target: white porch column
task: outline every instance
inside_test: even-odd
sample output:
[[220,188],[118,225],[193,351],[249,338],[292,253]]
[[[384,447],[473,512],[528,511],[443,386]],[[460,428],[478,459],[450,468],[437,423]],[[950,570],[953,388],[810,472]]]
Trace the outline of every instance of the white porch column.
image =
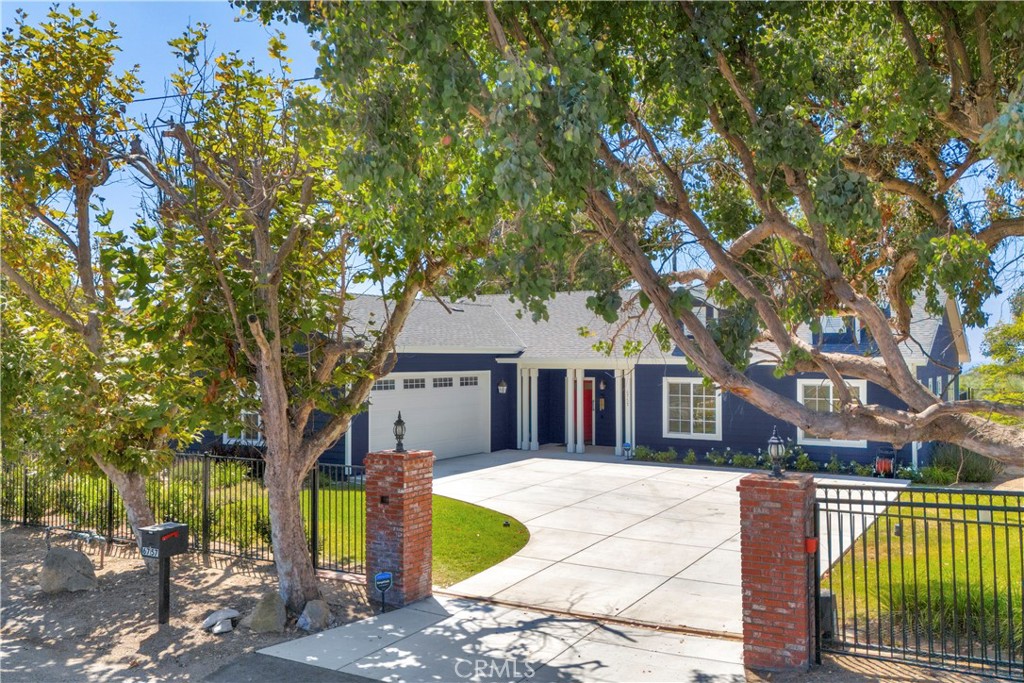
[[539,450],[538,421],[538,395],[539,371],[536,367],[529,370],[530,384],[530,450]]
[[344,434],[345,441],[344,463],[348,467],[352,465],[352,439],[353,441],[351,418],[350,420],[349,429]]
[[585,453],[584,410],[584,380],[585,374],[584,369],[580,368],[575,370],[576,376],[576,404],[575,408],[576,428],[576,453]]
[[915,441],[911,443],[912,447],[912,465],[913,469],[918,470],[918,465],[919,455],[918,457],[919,442]]
[[615,407],[615,455],[623,455],[623,450],[622,446],[623,442],[623,393],[622,370],[617,368],[614,372],[614,395]]
[[637,447],[637,377],[636,368],[634,365],[633,370],[630,374],[630,402],[629,406],[630,416],[630,443],[632,443],[634,448]]
[[516,417],[517,421],[517,448],[524,451],[524,419],[523,410],[525,389],[523,380],[524,374],[523,368],[517,366],[517,413]]
[[635,450],[637,445],[635,441],[635,421],[634,400],[635,378],[635,367],[625,379],[624,393],[625,397],[624,405],[625,419],[625,440],[629,442]]
[[565,391],[565,408],[564,412],[566,453],[575,453],[575,438],[573,401],[574,391],[574,369],[566,368]]

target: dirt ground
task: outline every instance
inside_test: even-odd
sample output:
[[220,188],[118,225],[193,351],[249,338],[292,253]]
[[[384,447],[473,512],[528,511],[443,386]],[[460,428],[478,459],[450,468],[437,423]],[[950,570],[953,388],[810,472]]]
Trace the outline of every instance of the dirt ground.
[[[157,577],[146,572],[134,546],[116,548],[99,569],[99,548],[83,548],[96,565],[99,587],[92,591],[47,595],[38,588],[37,573],[46,552],[45,535],[41,530],[6,526],[0,529],[0,639],[0,676],[5,683],[21,681],[43,683],[54,681],[126,681],[199,680],[243,654],[304,635],[291,621],[283,634],[256,634],[244,627],[218,637],[200,629],[204,619],[218,608],[234,608],[246,616],[264,592],[276,589],[276,576],[272,564],[212,556],[206,564],[200,554],[177,557],[172,561],[171,614],[169,625],[157,625]],[[321,585],[338,623],[361,619],[374,613],[362,585],[324,580]],[[54,540],[54,545],[75,545],[66,537]]]

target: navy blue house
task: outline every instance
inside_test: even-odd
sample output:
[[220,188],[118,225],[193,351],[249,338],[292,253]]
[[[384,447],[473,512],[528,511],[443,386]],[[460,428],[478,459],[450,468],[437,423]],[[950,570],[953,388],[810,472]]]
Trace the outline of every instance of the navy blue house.
[[[535,323],[504,295],[482,296],[473,301],[445,305],[426,299],[418,301],[399,339],[397,364],[391,373],[375,382],[368,409],[354,418],[350,431],[322,456],[321,461],[360,465],[366,452],[395,447],[391,428],[400,410],[407,425],[406,447],[432,449],[439,459],[506,449],[534,450],[555,443],[571,453],[584,453],[591,446],[609,447],[621,456],[625,443],[663,450],[671,447],[681,454],[692,448],[699,456],[711,450],[755,452],[766,445],[773,429],[822,463],[834,454],[844,461],[870,462],[879,448],[889,444],[816,438],[766,414],[734,396],[705,386],[699,374],[691,371],[677,349],[665,354],[652,339],[649,321],[632,322],[627,329],[605,323],[586,308],[587,292],[561,293],[548,303],[549,320]],[[943,316],[931,316],[915,306],[911,338],[903,344],[904,355],[920,380],[939,395],[957,396],[957,368],[969,358],[956,306],[949,305]],[[749,377],[818,410],[832,410],[831,384],[823,375],[803,374],[775,379],[772,347],[754,347]],[[806,330],[806,340],[824,348],[872,354],[870,339],[850,319],[826,318],[819,335]],[[849,384],[864,402],[902,408],[902,402],[885,390],[864,380],[850,379]],[[351,315],[369,327],[385,313],[380,299],[364,295],[354,300]],[[610,355],[594,349],[595,342],[617,335],[647,344],[639,354],[627,357],[618,343]],[[226,443],[256,443],[260,438],[255,414],[247,431],[215,438]],[[909,444],[898,455],[902,463],[923,463],[931,444]],[[718,314],[712,305],[698,308],[704,317]]]

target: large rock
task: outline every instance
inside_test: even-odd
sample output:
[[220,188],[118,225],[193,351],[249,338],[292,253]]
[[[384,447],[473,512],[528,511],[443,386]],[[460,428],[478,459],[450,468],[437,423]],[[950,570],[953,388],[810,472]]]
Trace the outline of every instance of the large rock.
[[56,547],[48,551],[39,574],[39,581],[41,589],[47,593],[56,593],[64,591],[77,591],[90,590],[97,587],[97,579],[92,561],[82,552],[68,548]]
[[303,630],[311,632],[320,631],[328,627],[330,624],[332,616],[328,604],[323,600],[310,600],[306,605],[297,622],[297,626]]
[[278,592],[272,591],[263,595],[250,616],[248,625],[256,633],[283,632],[286,620],[286,610],[284,601]]

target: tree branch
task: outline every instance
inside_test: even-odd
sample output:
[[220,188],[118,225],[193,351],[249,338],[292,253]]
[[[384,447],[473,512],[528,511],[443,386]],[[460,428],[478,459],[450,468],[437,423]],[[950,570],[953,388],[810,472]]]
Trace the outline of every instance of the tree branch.
[[86,325],[43,296],[35,287],[24,278],[0,255],[0,272],[16,284],[19,290],[43,311],[55,319],[61,322],[74,332],[84,337],[86,333]]

